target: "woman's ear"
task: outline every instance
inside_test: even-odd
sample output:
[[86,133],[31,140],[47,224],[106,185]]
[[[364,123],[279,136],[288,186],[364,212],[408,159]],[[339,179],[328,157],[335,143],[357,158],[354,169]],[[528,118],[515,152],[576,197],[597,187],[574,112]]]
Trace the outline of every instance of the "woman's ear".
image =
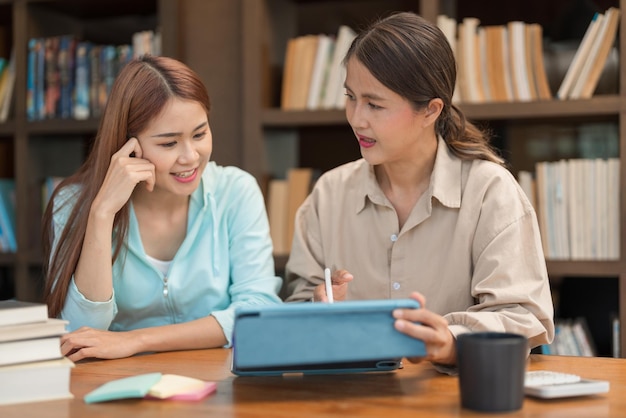
[[442,99],[438,98],[435,98],[430,100],[427,106],[424,111],[424,127],[426,127],[434,124],[438,118],[442,111],[444,105]]

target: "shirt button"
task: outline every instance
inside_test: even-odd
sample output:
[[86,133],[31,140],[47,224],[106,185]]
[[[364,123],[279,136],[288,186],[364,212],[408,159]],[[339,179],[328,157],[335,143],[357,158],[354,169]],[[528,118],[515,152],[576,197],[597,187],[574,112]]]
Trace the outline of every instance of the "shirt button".
[[393,285],[393,289],[395,290],[399,290],[401,286],[400,285],[398,282],[394,282]]
[[395,234],[392,234],[390,238],[392,242],[396,242],[398,238],[399,237]]

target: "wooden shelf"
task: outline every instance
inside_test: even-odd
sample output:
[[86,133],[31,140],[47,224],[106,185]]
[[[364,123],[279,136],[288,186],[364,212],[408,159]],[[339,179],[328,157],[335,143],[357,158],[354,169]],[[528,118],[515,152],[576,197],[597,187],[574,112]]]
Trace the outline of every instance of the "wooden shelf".
[[549,260],[545,263],[547,264],[548,274],[552,277],[564,276],[593,277],[618,277],[624,270],[623,262],[617,261],[553,261]]
[[[469,119],[482,120],[519,120],[530,119],[535,120],[583,117],[585,118],[603,116],[617,117],[620,111],[626,108],[626,104],[618,95],[607,95],[584,100],[571,100],[563,101],[557,100],[526,102],[467,104],[462,103],[458,105]],[[265,128],[280,128],[310,126],[330,126],[347,124],[345,110],[297,111],[286,111],[275,108],[262,110],[261,122]]]
[[90,119],[81,121],[70,119],[52,119],[48,120],[30,122],[26,124],[26,131],[30,134],[50,135],[59,134],[91,134],[96,132],[99,124],[99,119]]
[[0,126],[0,135],[13,135],[15,131],[15,125],[14,121],[6,121],[8,122],[1,123]]
[[300,111],[284,111],[280,109],[264,109],[262,113],[262,125],[267,128],[278,127],[318,126],[347,125],[345,110]]
[[14,253],[0,253],[0,267],[11,266],[15,264],[16,258],[16,254]]
[[616,95],[606,95],[583,100],[560,100],[556,99],[545,101],[477,104],[461,104],[460,107],[469,119],[476,119],[499,120],[503,119],[510,120],[531,119],[535,120],[561,118],[609,116],[617,116],[625,105],[623,99]]

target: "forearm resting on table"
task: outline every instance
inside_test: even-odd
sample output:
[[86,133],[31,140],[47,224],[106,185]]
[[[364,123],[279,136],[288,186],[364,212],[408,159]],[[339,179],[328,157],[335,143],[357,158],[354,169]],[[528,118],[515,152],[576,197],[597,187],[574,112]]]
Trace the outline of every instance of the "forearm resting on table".
[[167,325],[130,331],[138,344],[138,348],[137,353],[142,352],[154,352],[209,348],[221,347],[227,344],[227,340],[220,325],[213,316],[210,316],[184,323],[178,324]]

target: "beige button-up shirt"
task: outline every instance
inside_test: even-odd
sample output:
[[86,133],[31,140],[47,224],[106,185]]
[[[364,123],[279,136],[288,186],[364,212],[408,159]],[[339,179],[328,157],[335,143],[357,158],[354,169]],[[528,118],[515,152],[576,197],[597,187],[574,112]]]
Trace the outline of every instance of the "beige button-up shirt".
[[415,290],[425,295],[427,308],[445,317],[454,335],[464,332],[485,330],[515,332],[528,336],[531,347],[552,341],[554,333],[553,307],[536,215],[525,194],[509,171],[494,163],[482,160],[464,161],[453,155],[440,137],[429,189],[423,194],[400,230],[397,214],[377,183],[372,166],[362,159],[336,168],[322,175],[297,213],[294,239],[290,257],[286,267],[289,293],[288,301],[310,300],[315,286],[323,282],[324,267],[348,270],[355,278],[348,286],[347,299],[366,299],[405,298]]

